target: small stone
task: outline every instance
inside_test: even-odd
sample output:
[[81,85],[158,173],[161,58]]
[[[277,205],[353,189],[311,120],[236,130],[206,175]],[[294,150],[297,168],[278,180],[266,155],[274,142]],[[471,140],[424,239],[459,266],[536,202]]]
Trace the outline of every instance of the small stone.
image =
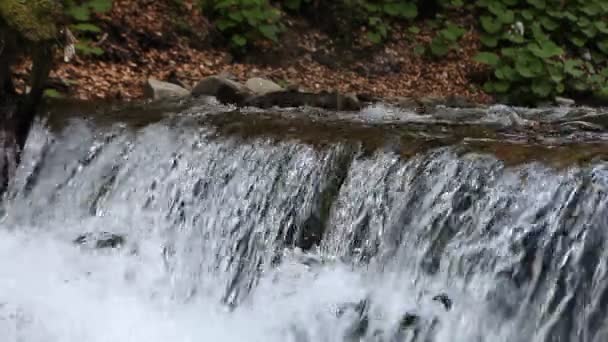
[[281,91],[284,89],[274,82],[263,78],[258,77],[253,77],[246,81],[245,86],[255,94],[258,95],[263,95],[268,93]]
[[105,232],[99,234],[87,233],[79,236],[73,241],[75,244],[86,245],[99,249],[108,248],[119,248],[123,246],[125,242],[125,238],[121,235]]
[[446,99],[442,97],[434,96],[424,96],[420,98],[419,97],[418,101],[421,105],[425,106],[432,107],[440,105],[444,105],[446,103]]
[[144,90],[144,96],[147,98],[151,98],[155,100],[169,98],[180,97],[184,97],[189,95],[189,91],[178,85],[150,78],[146,83]]
[[572,99],[567,98],[563,97],[556,96],[555,98],[555,102],[557,105],[564,106],[571,106],[575,105],[575,101]]
[[347,93],[349,94],[340,95],[342,94],[337,94],[337,105],[335,109],[339,111],[343,110],[348,111],[354,111],[359,110],[363,107],[362,106],[359,100],[356,95],[352,93]]
[[413,108],[418,107],[418,103],[414,98],[410,97],[396,97],[390,100],[393,102],[399,107],[404,108]]

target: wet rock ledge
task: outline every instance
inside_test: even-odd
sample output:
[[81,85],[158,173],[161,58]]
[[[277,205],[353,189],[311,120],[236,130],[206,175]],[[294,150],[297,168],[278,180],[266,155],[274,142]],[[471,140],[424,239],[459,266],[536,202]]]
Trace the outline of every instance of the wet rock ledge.
[[457,97],[441,98],[428,97],[419,99],[407,98],[382,99],[364,94],[343,94],[336,92],[322,91],[317,93],[300,90],[296,87],[284,88],[272,81],[258,77],[250,78],[244,85],[227,76],[218,75],[207,77],[198,82],[190,92],[179,85],[153,79],[149,79],[145,86],[145,93],[146,97],[157,100],[161,99],[190,96],[197,97],[215,97],[220,103],[234,105],[238,107],[250,107],[267,108],[278,107],[282,108],[307,106],[337,111],[356,111],[368,104],[378,102],[390,103],[397,106],[410,108],[423,113],[429,108],[439,105],[451,107],[475,107],[465,99]]

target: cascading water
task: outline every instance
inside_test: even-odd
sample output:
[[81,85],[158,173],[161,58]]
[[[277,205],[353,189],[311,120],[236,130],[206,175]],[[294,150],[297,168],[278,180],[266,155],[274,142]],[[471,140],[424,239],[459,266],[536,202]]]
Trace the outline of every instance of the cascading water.
[[[608,341],[607,307],[608,303],[608,164],[598,159],[584,165],[557,168],[537,162],[509,165],[490,154],[465,152],[455,146],[429,147],[407,158],[396,145],[369,149],[357,143],[320,138],[320,145],[297,139],[224,134],[211,125],[197,125],[187,120],[166,120],[134,128],[121,125],[108,126],[73,118],[56,130],[38,124],[30,135],[21,166],[6,195],[0,233],[0,333],[4,342],[167,341],[588,341]],[[105,232],[119,238],[116,248],[97,248]]]

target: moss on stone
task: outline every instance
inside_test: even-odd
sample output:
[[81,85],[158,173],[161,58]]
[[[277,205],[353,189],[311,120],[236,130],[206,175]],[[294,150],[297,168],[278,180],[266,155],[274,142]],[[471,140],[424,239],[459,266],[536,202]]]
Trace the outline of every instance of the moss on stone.
[[0,0],[0,16],[5,23],[12,29],[19,33],[25,39],[32,42],[41,42],[55,39],[58,35],[58,29],[56,21],[61,16],[61,6],[59,2],[55,0]]

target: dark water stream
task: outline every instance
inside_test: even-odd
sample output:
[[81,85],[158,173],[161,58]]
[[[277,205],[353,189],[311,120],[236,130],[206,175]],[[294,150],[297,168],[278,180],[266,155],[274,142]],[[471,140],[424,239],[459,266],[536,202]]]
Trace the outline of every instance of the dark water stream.
[[[29,138],[22,165],[4,200],[4,216],[0,228],[0,334],[6,342],[159,341],[464,341],[608,341],[608,145],[604,129],[566,129],[558,109],[544,113],[558,118],[536,129],[516,128],[501,123],[430,120],[381,106],[341,115],[299,110],[278,112],[235,112],[217,105],[180,106],[106,111],[90,116],[96,109],[77,106],[55,112],[47,122],[36,125]],[[121,248],[96,248],[106,232],[123,237]]]

